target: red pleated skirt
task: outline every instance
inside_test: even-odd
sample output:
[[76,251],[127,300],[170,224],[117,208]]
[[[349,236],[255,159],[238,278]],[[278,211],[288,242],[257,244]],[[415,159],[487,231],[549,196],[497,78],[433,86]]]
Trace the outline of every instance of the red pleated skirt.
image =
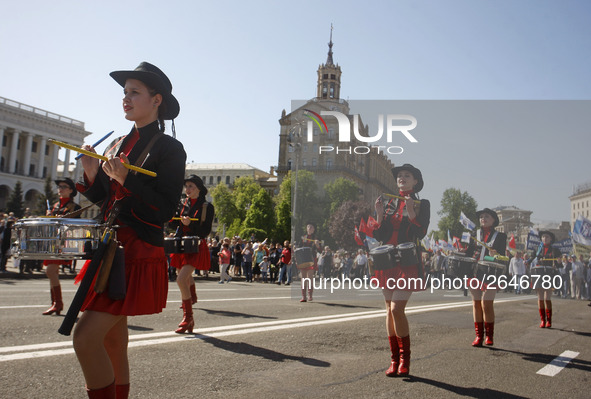
[[199,252],[195,253],[174,253],[170,255],[170,265],[178,269],[182,268],[185,265],[189,265],[193,266],[196,270],[210,270],[211,266],[211,259],[209,249],[207,243],[205,239],[201,239],[199,246]]
[[[168,291],[168,283],[167,264],[163,247],[154,246],[138,238],[134,230],[128,227],[124,227],[117,230],[117,238],[124,248],[125,258],[125,268],[127,292],[125,298],[121,300],[111,300],[106,292],[100,294],[94,293],[94,281],[81,310],[90,310],[109,313],[115,315],[124,315],[129,316],[159,313],[166,307],[166,303]],[[90,260],[85,262],[85,264],[76,278],[76,283],[82,280]]]
[[[382,270],[375,270],[373,278],[378,281],[380,287],[392,290],[400,290],[416,292],[425,290],[423,276],[419,274],[419,264],[406,267],[397,266],[393,268]],[[419,277],[422,281],[418,282]]]

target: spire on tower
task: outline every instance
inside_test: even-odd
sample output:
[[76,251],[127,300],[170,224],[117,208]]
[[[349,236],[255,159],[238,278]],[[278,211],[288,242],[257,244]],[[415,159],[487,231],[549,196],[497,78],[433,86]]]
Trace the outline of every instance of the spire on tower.
[[333,47],[332,36],[333,26],[331,22],[330,40],[328,44],[329,48],[328,55],[326,63],[326,65],[330,66],[334,66],[333,58],[332,45]]

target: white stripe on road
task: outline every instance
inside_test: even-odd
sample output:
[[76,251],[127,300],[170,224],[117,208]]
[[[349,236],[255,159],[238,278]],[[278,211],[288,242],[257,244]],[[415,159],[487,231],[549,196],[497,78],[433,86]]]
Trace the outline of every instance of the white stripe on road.
[[536,374],[544,375],[552,377],[556,375],[566,367],[570,361],[579,355],[579,352],[576,352],[567,350],[560,355],[554,359],[547,365],[540,369]]
[[[250,323],[217,327],[204,328],[194,335],[178,335],[171,331],[167,332],[140,334],[131,335],[129,347],[135,347],[162,344],[190,339],[203,339],[209,337],[218,337],[262,332],[293,328],[360,320],[384,316],[385,309],[381,310],[322,316],[255,323]],[[46,350],[52,348],[69,347],[72,341],[60,341],[62,342],[6,347],[0,347],[0,353],[23,351],[27,352],[4,355],[0,355],[0,362],[25,359],[44,357],[74,353],[73,348]],[[407,308],[406,314],[410,314],[462,307],[472,306],[472,301],[466,302],[415,306]],[[509,302],[526,299],[537,298],[535,295],[530,297],[517,297],[498,300],[497,303]]]

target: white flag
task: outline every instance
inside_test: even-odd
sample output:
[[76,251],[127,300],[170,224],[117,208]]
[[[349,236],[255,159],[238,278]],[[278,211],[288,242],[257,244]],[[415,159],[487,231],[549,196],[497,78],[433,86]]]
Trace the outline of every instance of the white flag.
[[574,224],[572,235],[572,239],[576,242],[587,246],[591,245],[591,221],[585,218],[580,214]]
[[466,228],[472,231],[473,230],[474,230],[476,226],[474,222],[473,222],[465,216],[465,215],[461,210],[460,219],[460,223]]
[[466,243],[470,243],[470,239],[471,237],[469,232],[463,232],[462,235],[461,242]]

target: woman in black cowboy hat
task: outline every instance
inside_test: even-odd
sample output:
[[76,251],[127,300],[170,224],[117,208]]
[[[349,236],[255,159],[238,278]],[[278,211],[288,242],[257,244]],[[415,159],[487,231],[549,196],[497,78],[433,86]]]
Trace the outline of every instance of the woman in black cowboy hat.
[[[302,268],[298,266],[301,276],[302,285],[301,289],[302,295],[300,302],[313,301],[313,281],[315,270],[317,270],[317,253],[322,252],[321,242],[317,238],[315,224],[312,222],[308,222],[306,226],[306,234],[301,237],[301,241],[300,248],[310,248],[312,252],[312,258],[313,264],[310,266]],[[295,252],[297,261],[297,248]]]
[[[472,256],[481,261],[487,256],[505,255],[507,238],[506,234],[495,230],[499,223],[499,219],[496,212],[488,208],[483,208],[485,209],[475,212],[479,220],[480,227],[474,234],[466,251],[467,256]],[[483,344],[484,334],[486,330],[486,338],[484,342],[487,345],[493,345],[494,325],[495,318],[494,307],[494,300],[497,288],[483,284],[481,288],[472,289],[472,285],[479,286],[479,284],[471,284],[470,289],[473,301],[473,318],[475,327],[476,337],[472,345],[480,348]]]
[[[418,291],[425,288],[409,283],[423,278],[423,267],[419,241],[426,235],[430,220],[430,203],[425,199],[418,201],[417,193],[421,191],[424,184],[421,171],[410,164],[405,164],[399,167],[394,167],[392,171],[397,183],[398,195],[405,199],[391,199],[385,207],[381,197],[377,198],[375,204],[378,226],[373,232],[373,237],[384,244],[390,244],[395,246],[402,243],[414,243],[417,253],[417,264],[403,267],[397,260],[392,268],[384,270],[375,270],[375,277],[379,282],[385,299],[387,311],[386,318],[386,326],[391,352],[391,363],[386,373],[388,377],[409,375],[410,359],[410,337],[409,326],[405,311],[406,305],[413,291]],[[400,282],[405,282],[403,289],[400,284]]]
[[[114,225],[120,226],[117,230],[117,239],[124,248],[125,258],[126,294],[123,300],[112,300],[106,292],[98,294],[91,289],[82,308],[83,312],[74,331],[74,347],[86,381],[88,397],[96,398],[127,398],[129,393],[129,367],[127,355],[128,337],[127,316],[158,313],[166,306],[168,289],[167,264],[163,247],[163,225],[172,218],[177,208],[183,186],[186,156],[182,143],[164,133],[164,120],[172,120],[179,114],[179,104],[173,95],[171,82],[158,67],[143,61],[134,71],[113,71],[110,76],[123,87],[123,110],[127,119],[135,123],[128,136],[117,139],[106,151],[107,162],[86,156],[81,159],[85,179],[76,188],[93,203],[102,202],[101,216],[104,221],[110,215],[117,215]],[[131,172],[123,166],[122,162],[135,164],[156,173],[156,177]],[[85,145],[84,150],[95,151],[91,146]]]
[[207,190],[201,178],[193,174],[185,179],[185,190],[187,197],[180,205],[177,215],[181,220],[172,224],[177,227],[175,237],[199,237],[200,241],[197,253],[175,253],[171,254],[170,264],[179,270],[177,281],[181,294],[183,313],[183,319],[175,331],[177,333],[192,332],[194,327],[192,304],[197,303],[197,297],[193,275],[195,269],[207,271],[210,269],[210,255],[206,239],[211,231],[214,215],[214,208],[212,204],[206,201]]
[[[552,246],[556,240],[554,234],[550,231],[544,230],[538,232],[541,242],[537,250],[532,253],[531,260],[537,259],[534,267],[530,268],[531,275],[538,274],[536,270],[543,270],[538,280],[531,280],[531,282],[536,284],[535,288],[537,292],[539,313],[541,321],[539,327],[542,328],[550,328],[552,325],[552,284],[543,284],[543,275],[546,274],[553,276],[558,272],[558,268],[561,264],[561,253],[559,249]],[[544,285],[548,287],[548,289],[544,289]]]
[[[74,182],[68,177],[55,180],[57,188],[59,199],[51,208],[47,210],[46,215],[49,216],[60,217],[77,210],[81,209],[80,205],[76,204],[73,199],[77,195],[77,191]],[[55,312],[58,316],[63,309],[63,305],[61,287],[59,279],[59,269],[61,265],[72,266],[72,260],[46,260],[42,263],[46,268],[46,272],[50,285],[50,291],[52,304],[51,307],[41,314],[46,315],[51,315]]]

